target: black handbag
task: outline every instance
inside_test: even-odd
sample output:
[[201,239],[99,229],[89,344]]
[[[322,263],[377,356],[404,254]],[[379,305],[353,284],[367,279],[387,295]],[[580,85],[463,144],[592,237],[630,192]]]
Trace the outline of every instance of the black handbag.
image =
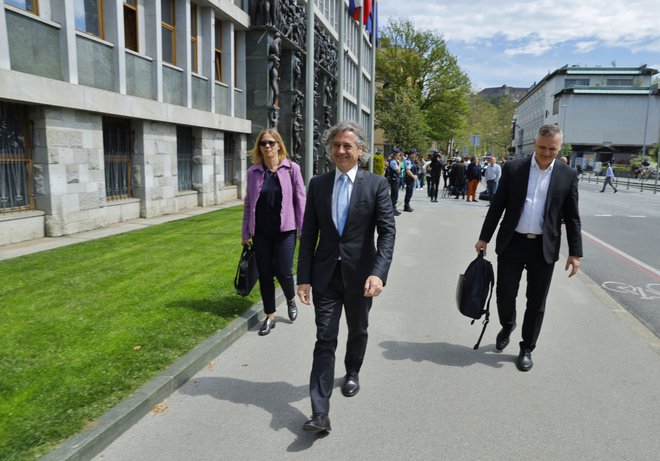
[[244,245],[238,265],[234,281],[234,286],[238,295],[243,296],[248,296],[252,290],[258,278],[258,272],[256,259],[253,245]]

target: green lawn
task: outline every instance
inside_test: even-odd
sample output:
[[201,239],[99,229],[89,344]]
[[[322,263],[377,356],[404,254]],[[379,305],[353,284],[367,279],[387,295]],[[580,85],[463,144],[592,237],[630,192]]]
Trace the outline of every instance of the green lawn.
[[225,326],[259,299],[258,288],[247,298],[238,297],[233,290],[233,279],[240,252],[240,228],[243,209],[239,206],[115,236],[0,262],[0,460],[34,460],[68,437],[82,430],[119,401],[133,392],[203,340]]

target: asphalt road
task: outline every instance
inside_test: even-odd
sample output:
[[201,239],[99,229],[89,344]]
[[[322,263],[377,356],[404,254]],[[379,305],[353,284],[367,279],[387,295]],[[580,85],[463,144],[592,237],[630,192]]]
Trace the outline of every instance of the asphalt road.
[[584,257],[581,270],[598,284],[614,299],[660,337],[660,195],[620,187],[616,194],[608,187],[604,193],[600,193],[601,184],[580,183],[580,208],[583,227]]

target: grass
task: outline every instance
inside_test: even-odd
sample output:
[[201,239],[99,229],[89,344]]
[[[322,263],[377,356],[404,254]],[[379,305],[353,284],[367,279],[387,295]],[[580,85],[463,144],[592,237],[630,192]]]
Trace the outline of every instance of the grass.
[[94,420],[209,336],[225,326],[259,299],[258,288],[247,298],[238,297],[233,288],[233,279],[240,252],[240,229],[243,207],[234,207],[115,236],[0,262],[0,460],[34,460],[67,438],[94,424]]

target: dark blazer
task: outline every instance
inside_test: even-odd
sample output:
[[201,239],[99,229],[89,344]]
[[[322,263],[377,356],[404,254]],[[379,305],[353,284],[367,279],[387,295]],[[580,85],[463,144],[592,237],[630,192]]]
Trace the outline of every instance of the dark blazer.
[[[576,172],[567,165],[559,161],[554,161],[545,208],[543,230],[543,251],[545,261],[550,264],[558,260],[561,241],[561,225],[563,217],[566,228],[570,256],[582,256],[581,224],[578,207],[578,180]],[[506,249],[518,224],[525,202],[531,164],[531,157],[505,162],[496,194],[491,202],[488,212],[482,227],[479,239],[489,242],[503,213],[504,213],[497,236],[495,251],[499,255]]]
[[[312,178],[309,184],[300,241],[297,271],[297,284],[311,284],[314,289],[322,291],[327,287],[340,255],[341,256],[343,284],[347,291],[362,293],[366,279],[371,275],[375,275],[382,279],[385,285],[392,258],[395,239],[395,224],[388,182],[384,177],[358,169],[351,195],[347,219],[341,238],[332,219],[332,194],[335,177],[335,171]],[[374,230],[378,232],[377,246],[374,241]]]

